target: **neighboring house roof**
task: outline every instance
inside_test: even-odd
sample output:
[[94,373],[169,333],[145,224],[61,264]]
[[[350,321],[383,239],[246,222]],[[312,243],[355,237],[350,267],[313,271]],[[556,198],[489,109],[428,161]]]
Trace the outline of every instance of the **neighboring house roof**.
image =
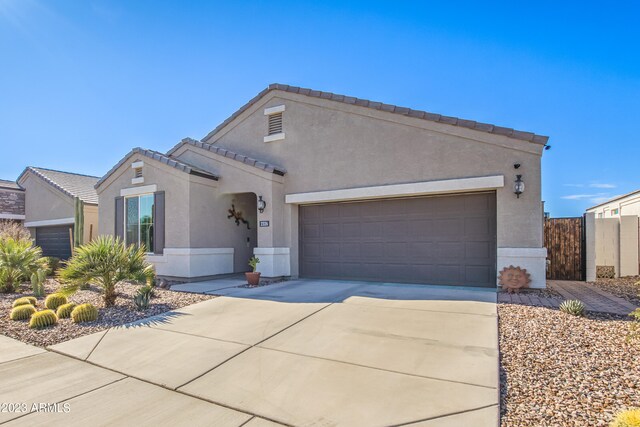
[[608,204],[613,202],[637,195],[640,195],[640,190],[638,190],[622,195],[618,196],[599,204],[589,208],[585,211],[589,211]]
[[183,172],[193,175],[215,180],[220,179],[217,175],[180,160],[172,158],[162,153],[153,150],[136,147],[126,155],[109,171],[95,183],[95,188],[98,188],[105,180],[125,163],[126,163],[127,159],[134,154],[140,154],[146,157],[160,162]]
[[5,189],[15,190],[24,191],[24,189],[17,184],[17,182],[6,180],[0,179],[0,188]]
[[206,141],[271,91],[278,90],[318,98],[364,107],[445,124],[467,128],[483,132],[501,135],[520,140],[546,145],[549,137],[490,124],[435,114],[424,111],[366,100],[353,97],[281,84],[274,83],[270,85],[229,117],[201,140]]
[[98,181],[99,177],[55,170],[37,167],[27,166],[18,178],[17,182],[21,181],[24,175],[29,171],[57,189],[72,197],[77,197],[85,203],[96,205],[98,204],[98,197],[94,187],[95,183]]
[[286,170],[281,167],[257,160],[253,158],[239,154],[212,144],[203,142],[190,138],[185,138],[167,153],[170,155],[182,145],[187,144],[213,152],[222,156],[257,168],[268,172],[283,176],[286,174]]

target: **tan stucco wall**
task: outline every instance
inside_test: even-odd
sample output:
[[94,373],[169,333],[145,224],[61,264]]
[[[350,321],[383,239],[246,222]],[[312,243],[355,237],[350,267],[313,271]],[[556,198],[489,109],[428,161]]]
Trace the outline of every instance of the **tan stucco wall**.
[[[99,234],[114,234],[115,218],[115,198],[120,196],[120,189],[141,187],[152,184],[157,184],[157,191],[165,191],[165,246],[175,248],[190,248],[190,242],[189,200],[190,200],[189,178],[187,174],[138,154],[134,154],[121,168],[108,178],[106,183],[98,188],[99,203]],[[131,180],[134,176],[134,172],[131,168],[131,162],[144,161],[143,173],[145,182],[138,185],[131,184]]]
[[84,207],[84,231],[83,235],[84,243],[88,243],[94,238],[99,235],[99,222],[98,218],[99,212],[98,206],[85,204]]
[[75,211],[73,198],[61,192],[28,171],[27,173],[19,183],[25,188],[25,222],[73,218]]
[[618,218],[595,218],[595,260],[596,266],[610,266],[615,267],[616,275],[620,275],[620,223]]
[[[240,116],[237,120],[207,142],[284,167],[287,173],[283,188],[283,194],[400,183],[495,175],[504,175],[506,186],[497,191],[498,219],[498,247],[542,247],[542,229],[541,179],[540,158],[543,146],[497,135],[431,122],[289,93],[272,92]],[[286,108],[283,117],[284,140],[265,143],[267,120],[263,112],[265,108],[284,104]],[[513,183],[516,174],[522,174],[526,185],[526,192],[518,200],[513,193]],[[520,169],[514,170],[513,163],[521,163]],[[273,200],[278,204],[282,205],[282,200]]]

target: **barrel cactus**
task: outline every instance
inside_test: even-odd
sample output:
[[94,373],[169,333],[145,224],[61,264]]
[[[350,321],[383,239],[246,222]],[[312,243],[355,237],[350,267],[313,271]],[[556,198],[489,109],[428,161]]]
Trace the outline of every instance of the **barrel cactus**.
[[609,427],[640,427],[640,409],[633,409],[631,410],[627,410],[619,413],[611,423]]
[[581,301],[577,300],[566,300],[560,304],[559,308],[562,312],[576,316],[580,316],[584,315],[585,311],[585,305]]
[[76,306],[76,304],[72,302],[61,305],[57,308],[56,314],[59,319],[63,319],[70,318],[71,314],[71,313]]
[[19,306],[22,305],[29,305],[36,306],[37,300],[35,297],[22,297],[17,299],[13,302],[12,308],[13,307],[14,308]]
[[67,303],[68,301],[66,296],[62,294],[58,293],[53,293],[55,294],[51,294],[45,299],[45,303],[44,303],[46,308],[52,310],[57,310],[58,307]]
[[29,327],[32,328],[39,329],[55,325],[57,323],[58,319],[54,311],[49,309],[37,312],[32,315],[29,323]]
[[98,311],[96,307],[89,303],[85,303],[77,306],[73,309],[71,313],[71,317],[74,323],[80,323],[89,322],[97,320],[98,316]]
[[21,305],[14,307],[10,313],[10,320],[28,320],[36,311],[33,305],[29,304],[24,304],[26,305]]

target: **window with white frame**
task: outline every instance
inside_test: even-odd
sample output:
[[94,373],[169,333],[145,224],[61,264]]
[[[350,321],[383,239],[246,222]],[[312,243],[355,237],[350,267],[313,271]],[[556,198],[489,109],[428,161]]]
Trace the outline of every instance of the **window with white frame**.
[[154,194],[146,194],[144,195],[133,196],[125,198],[125,241],[127,245],[134,244],[137,246],[144,246],[146,251],[150,253],[154,251],[153,231],[154,227],[154,219],[153,215],[154,207]]

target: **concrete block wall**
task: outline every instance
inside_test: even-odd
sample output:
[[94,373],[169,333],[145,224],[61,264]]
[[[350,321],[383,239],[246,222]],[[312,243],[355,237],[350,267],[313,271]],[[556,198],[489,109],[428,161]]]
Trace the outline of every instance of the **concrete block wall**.
[[634,215],[615,218],[595,218],[595,213],[588,213],[586,217],[587,275],[587,281],[592,281],[596,279],[596,266],[614,266],[616,277],[636,276],[640,271],[640,222],[639,217]]

